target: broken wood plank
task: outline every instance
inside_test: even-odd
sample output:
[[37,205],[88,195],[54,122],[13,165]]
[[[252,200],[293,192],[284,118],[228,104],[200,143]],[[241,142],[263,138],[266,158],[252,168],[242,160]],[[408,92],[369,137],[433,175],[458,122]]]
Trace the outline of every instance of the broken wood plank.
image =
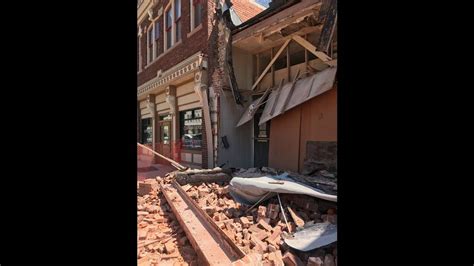
[[162,239],[157,239],[155,240],[150,240],[143,242],[142,242],[138,244],[138,248],[150,245],[150,244],[154,244],[154,243],[162,241],[160,240]]
[[182,187],[185,192],[187,192],[191,187],[192,189],[192,185],[191,184],[187,184],[183,186]]
[[303,227],[305,223],[304,220],[297,216],[295,212],[289,207],[288,206],[288,211],[289,211],[292,218],[295,223],[298,227]]
[[200,259],[207,265],[229,265],[234,262],[246,255],[233,243],[229,242],[230,241],[212,220],[208,215],[204,213],[186,193],[182,189],[175,180],[172,185],[166,185],[162,186],[162,191],[176,218],[186,234],[190,243],[197,252]]
[[324,25],[323,26],[319,39],[317,47],[320,51],[327,53],[331,44],[337,22],[337,0],[324,0],[319,14],[318,22]]
[[317,48],[312,44],[300,36],[296,35],[291,38],[294,40],[306,49],[324,62],[326,62],[332,60],[332,59],[323,52],[319,51],[317,51]]
[[251,89],[251,91],[255,90],[255,89],[260,82],[271,67],[283,51],[287,46],[291,40],[292,39],[288,39],[277,52],[275,55],[275,56],[269,63],[265,69],[260,75],[259,77],[253,85]]

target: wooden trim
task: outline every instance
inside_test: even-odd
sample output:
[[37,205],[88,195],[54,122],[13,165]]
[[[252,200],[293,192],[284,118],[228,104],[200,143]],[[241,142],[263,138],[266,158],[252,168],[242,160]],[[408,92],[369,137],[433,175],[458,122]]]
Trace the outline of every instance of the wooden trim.
[[255,90],[255,89],[260,82],[271,67],[283,51],[288,45],[291,40],[292,39],[288,39],[282,46],[278,51],[275,56],[269,63],[265,69],[260,75],[256,82],[254,84],[251,89],[251,91]]

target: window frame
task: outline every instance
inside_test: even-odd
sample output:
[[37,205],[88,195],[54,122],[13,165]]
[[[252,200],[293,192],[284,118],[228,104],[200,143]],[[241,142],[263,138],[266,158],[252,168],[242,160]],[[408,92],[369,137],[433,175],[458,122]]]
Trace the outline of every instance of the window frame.
[[[154,57],[154,29],[153,22],[151,25],[147,27],[146,35],[147,41],[147,65],[151,63],[153,61]],[[150,42],[152,42],[151,44],[151,48],[150,46]],[[151,49],[151,53],[150,51]]]
[[[182,37],[182,25],[181,21],[182,15],[182,1],[180,0],[173,0],[173,12],[174,16],[173,18],[175,31],[174,29],[174,38],[175,42],[174,43],[181,41]],[[177,8],[177,2],[179,2],[179,8]],[[179,17],[178,14],[178,10],[179,12]],[[178,35],[179,33],[179,37],[178,39]],[[179,25],[180,27],[177,26]]]
[[[160,48],[161,38],[161,33],[160,35],[161,25],[160,21],[161,15],[151,22],[153,23],[153,60],[160,56],[163,53],[161,47]],[[158,32],[158,36],[157,38],[157,34]],[[158,28],[157,26],[158,23]]]
[[[170,3],[166,6],[164,14],[164,51],[166,51],[172,48],[174,44],[173,23],[174,17],[173,19],[174,14],[173,9],[173,2],[175,1],[170,1]],[[170,16],[170,21],[168,21],[168,12]],[[170,39],[169,42],[170,44],[168,48],[168,38]],[[171,32],[169,37],[168,32]]]
[[[179,130],[180,140],[183,142],[183,137],[186,133],[187,134],[184,129],[185,123],[185,121],[187,121],[199,119],[201,120],[201,140],[200,147],[186,147],[184,143],[184,141],[182,145],[183,150],[198,151],[202,150],[203,149],[202,136],[203,138],[204,126],[203,110],[202,106],[197,108],[189,109],[187,110],[183,110],[179,112],[180,122]],[[192,113],[192,117],[190,118],[185,118],[185,113],[191,111]],[[201,111],[201,116],[197,117],[195,114],[196,109]]]
[[[191,31],[195,29],[200,25],[201,25],[203,21],[202,17],[203,7],[203,1],[201,0],[189,0],[190,2],[190,27]],[[195,25],[195,17],[196,7],[199,6],[201,7],[201,19],[199,24]]]

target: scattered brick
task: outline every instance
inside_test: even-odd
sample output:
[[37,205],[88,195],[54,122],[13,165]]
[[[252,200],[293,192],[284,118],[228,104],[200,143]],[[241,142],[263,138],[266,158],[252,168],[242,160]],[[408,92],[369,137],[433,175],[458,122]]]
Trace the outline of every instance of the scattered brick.
[[299,258],[289,251],[287,252],[286,252],[282,259],[285,264],[285,266],[300,266],[304,265],[300,258]]
[[165,247],[166,253],[170,254],[174,252],[175,250],[175,246],[173,242],[168,241],[165,245]]
[[261,219],[258,223],[258,225],[259,225],[263,228],[268,231],[271,231],[273,229],[265,220]]
[[323,265],[323,261],[318,257],[309,257],[308,261],[307,266],[321,266]]

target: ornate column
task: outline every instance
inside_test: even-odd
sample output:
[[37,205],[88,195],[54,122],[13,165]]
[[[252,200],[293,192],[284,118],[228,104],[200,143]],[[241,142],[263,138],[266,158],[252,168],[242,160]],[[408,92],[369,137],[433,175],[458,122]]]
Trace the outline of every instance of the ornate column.
[[203,113],[204,123],[206,135],[206,140],[207,146],[206,144],[207,156],[207,168],[214,168],[214,159],[213,154],[214,148],[212,138],[213,140],[213,132],[212,128],[211,119],[208,96],[207,75],[208,77],[207,71],[201,65],[200,71],[195,72],[194,85],[194,91],[198,94],[201,103],[203,107]]

